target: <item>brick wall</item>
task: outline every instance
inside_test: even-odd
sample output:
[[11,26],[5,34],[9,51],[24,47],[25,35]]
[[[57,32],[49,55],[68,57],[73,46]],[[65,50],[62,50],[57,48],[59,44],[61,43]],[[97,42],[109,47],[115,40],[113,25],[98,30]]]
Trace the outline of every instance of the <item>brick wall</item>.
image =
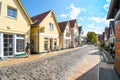
[[116,33],[115,34],[116,40],[115,45],[116,49],[115,53],[116,52],[114,64],[115,68],[119,75],[120,75],[120,21],[116,21],[115,23],[115,27]]

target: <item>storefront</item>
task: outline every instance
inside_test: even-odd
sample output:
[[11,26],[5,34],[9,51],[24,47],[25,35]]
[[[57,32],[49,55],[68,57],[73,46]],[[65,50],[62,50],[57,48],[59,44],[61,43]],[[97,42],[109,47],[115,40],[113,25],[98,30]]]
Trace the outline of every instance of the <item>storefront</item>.
[[0,53],[1,59],[8,57],[13,57],[19,54],[23,54],[24,52],[24,50],[25,46],[24,48],[25,44],[25,40],[24,35],[13,34],[5,33],[0,33]]

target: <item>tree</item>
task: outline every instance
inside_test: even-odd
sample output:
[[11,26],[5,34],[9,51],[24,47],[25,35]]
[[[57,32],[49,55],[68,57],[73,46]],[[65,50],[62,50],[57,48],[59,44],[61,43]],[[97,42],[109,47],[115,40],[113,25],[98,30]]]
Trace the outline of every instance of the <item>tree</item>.
[[95,42],[97,42],[96,33],[94,32],[88,32],[87,35],[87,42],[97,43]]

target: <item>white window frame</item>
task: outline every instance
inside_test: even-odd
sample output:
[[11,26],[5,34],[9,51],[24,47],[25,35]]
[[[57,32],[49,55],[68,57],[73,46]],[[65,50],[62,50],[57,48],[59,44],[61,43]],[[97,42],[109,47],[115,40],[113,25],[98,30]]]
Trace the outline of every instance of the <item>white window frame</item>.
[[[24,44],[25,42],[25,36],[24,35],[20,35],[18,38],[19,33],[18,35],[17,33],[16,38],[16,53],[24,53],[24,51],[22,52],[17,52],[17,39],[22,40],[24,40]],[[25,44],[24,47],[25,49]]]
[[54,30],[54,24],[53,23],[49,23],[49,30],[53,30],[52,31]]
[[0,56],[3,60],[3,33],[0,33]]
[[[7,14],[7,17],[15,19],[17,19],[17,9],[13,8],[14,7],[7,6],[7,12],[6,16]],[[8,11],[8,9],[12,9],[9,11]],[[15,10],[16,13],[14,13]],[[9,14],[8,12],[9,12],[10,12]],[[14,17],[14,15],[15,15],[15,16]]]

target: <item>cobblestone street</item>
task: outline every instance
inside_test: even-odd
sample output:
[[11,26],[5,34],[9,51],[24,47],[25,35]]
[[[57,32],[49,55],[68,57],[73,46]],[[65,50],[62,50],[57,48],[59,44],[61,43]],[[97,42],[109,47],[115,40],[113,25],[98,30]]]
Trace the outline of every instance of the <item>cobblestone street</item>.
[[69,51],[54,55],[50,56],[45,56],[41,58],[39,58],[35,60],[24,62],[16,64],[10,66],[2,67],[0,69],[0,78],[3,80],[118,80],[120,79],[116,73],[114,69],[114,68],[113,64],[109,64],[105,62],[104,58],[100,52],[99,53],[98,48],[91,45],[87,45],[78,48],[74,50]]
[[83,48],[82,47],[74,51],[68,52],[54,56],[48,57],[46,57],[32,61],[14,65],[6,67],[0,68],[0,77],[4,80],[66,80],[66,79],[72,72],[73,71],[75,70],[84,58],[88,54],[90,50],[93,46],[89,47],[91,46],[85,46],[87,47]]

